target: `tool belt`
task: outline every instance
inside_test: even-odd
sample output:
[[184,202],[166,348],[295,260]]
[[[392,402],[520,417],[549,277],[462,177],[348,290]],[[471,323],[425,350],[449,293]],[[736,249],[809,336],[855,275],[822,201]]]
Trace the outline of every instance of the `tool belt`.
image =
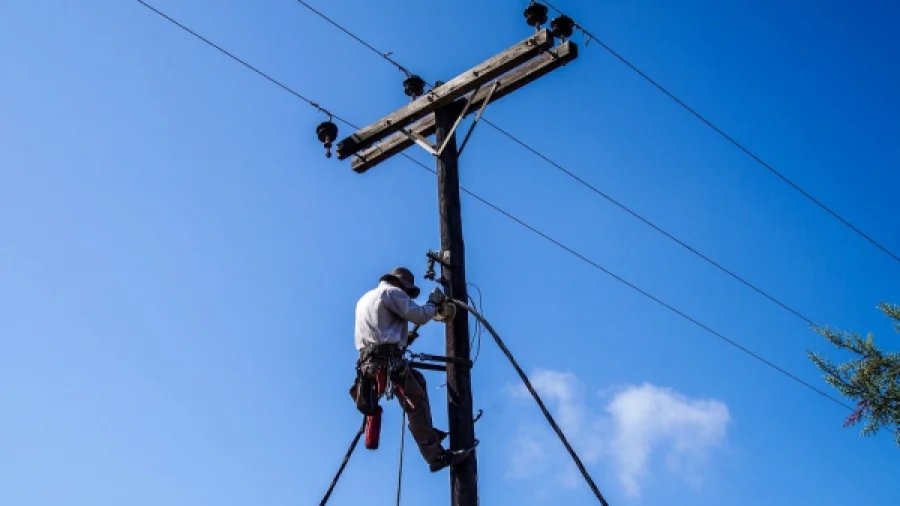
[[[356,369],[356,377],[349,391],[358,410],[366,416],[374,415],[377,411],[379,394],[377,390],[376,375],[379,369],[388,369],[392,364],[396,364],[403,360],[403,352],[397,344],[381,344],[363,348],[360,352],[360,357],[357,362]],[[387,371],[395,374],[389,376],[397,376],[396,371]]]
[[368,346],[360,350],[360,357],[358,361],[358,365],[370,365],[378,367],[387,367],[392,360],[399,360],[403,358],[403,353],[399,346],[395,344],[378,344],[380,345]]

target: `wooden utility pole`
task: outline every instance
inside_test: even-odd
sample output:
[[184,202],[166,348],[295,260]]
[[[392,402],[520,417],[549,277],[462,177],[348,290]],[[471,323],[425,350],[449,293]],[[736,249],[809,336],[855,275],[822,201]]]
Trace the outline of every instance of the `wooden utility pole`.
[[[408,78],[403,85],[414,99],[403,107],[340,141],[336,147],[337,157],[342,160],[354,156],[351,166],[356,173],[363,173],[416,143],[436,158],[437,166],[441,250],[437,256],[441,264],[441,281],[448,296],[463,301],[468,301],[460,200],[458,160],[474,128],[488,104],[508,95],[535,80],[563,66],[577,57],[577,45],[564,39],[556,46],[556,40],[571,36],[571,25],[554,19],[554,30],[538,30],[526,39],[430,91],[415,91],[415,76]],[[459,310],[453,320],[446,322],[446,368],[447,384],[450,449],[470,449],[475,442],[470,365],[470,343],[467,311]],[[473,452],[470,457],[450,469],[451,506],[478,506],[477,455]],[[456,132],[461,120],[478,111],[461,144],[457,145]],[[426,138],[435,134],[434,145]],[[423,367],[434,371],[435,366]]]
[[[462,228],[457,145],[453,126],[462,111],[456,103],[435,110],[435,126],[436,144],[443,145],[446,141],[446,147],[437,159],[437,169],[441,248],[444,255],[441,271],[447,295],[457,300],[468,301],[465,268],[465,251]],[[447,376],[448,414],[451,449],[471,448],[475,442],[470,369],[469,365],[449,362],[447,366]],[[469,458],[450,469],[451,505],[477,505],[477,470],[476,453]],[[466,311],[459,310],[453,319],[446,322],[445,337],[447,356],[469,360],[470,350],[468,315]]]

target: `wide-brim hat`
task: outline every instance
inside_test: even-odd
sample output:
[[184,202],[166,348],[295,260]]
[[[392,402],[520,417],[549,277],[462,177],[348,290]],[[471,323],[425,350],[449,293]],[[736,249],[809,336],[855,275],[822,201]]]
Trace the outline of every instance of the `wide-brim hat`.
[[404,267],[398,267],[381,277],[379,281],[392,280],[396,281],[407,294],[412,298],[417,298],[420,293],[420,288],[415,285],[414,276],[410,270]]

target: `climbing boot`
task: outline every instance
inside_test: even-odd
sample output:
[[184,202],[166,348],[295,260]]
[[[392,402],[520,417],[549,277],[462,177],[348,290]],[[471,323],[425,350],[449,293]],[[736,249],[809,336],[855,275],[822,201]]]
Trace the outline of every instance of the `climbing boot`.
[[468,449],[453,451],[445,449],[435,461],[429,463],[429,468],[432,473],[436,472],[448,467],[459,463],[466,459],[471,451],[471,449]]

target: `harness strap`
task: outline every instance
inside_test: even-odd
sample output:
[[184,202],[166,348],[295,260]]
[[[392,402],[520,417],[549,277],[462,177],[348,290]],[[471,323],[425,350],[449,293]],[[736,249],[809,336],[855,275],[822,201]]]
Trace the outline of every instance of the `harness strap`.
[[[361,374],[366,373],[376,378],[378,385],[378,390],[376,394],[379,398],[383,395],[388,401],[392,399],[396,389],[400,386],[395,384],[395,378],[399,375],[405,376],[409,368],[409,363],[404,357],[404,351],[394,344],[382,344],[373,346],[367,346],[360,351],[360,357],[357,362],[357,369]],[[382,391],[382,384],[379,375],[383,370],[385,375]]]

